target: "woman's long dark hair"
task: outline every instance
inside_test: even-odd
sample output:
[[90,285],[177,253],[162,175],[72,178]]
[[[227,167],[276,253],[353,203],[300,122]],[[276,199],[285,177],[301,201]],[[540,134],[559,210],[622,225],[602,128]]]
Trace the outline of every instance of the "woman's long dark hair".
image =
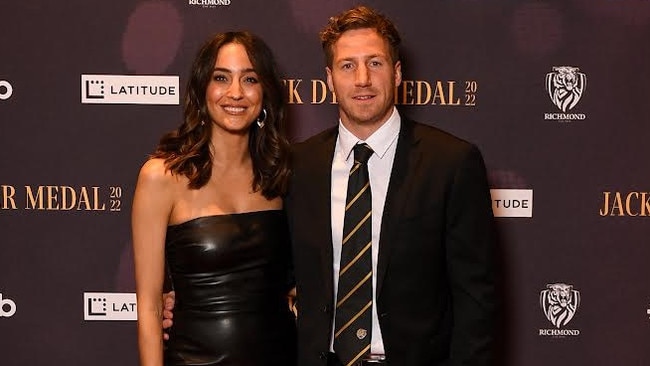
[[254,177],[252,184],[253,191],[260,191],[268,199],[280,196],[286,193],[289,171],[289,144],[285,134],[285,103],[283,89],[275,59],[270,49],[262,39],[247,31],[220,33],[211,38],[202,46],[193,63],[184,101],[184,120],[180,127],[164,135],[152,157],[164,159],[166,167],[174,174],[180,174],[189,178],[189,188],[198,189],[206,185],[211,176],[213,159],[210,147],[212,124],[206,105],[206,89],[212,77],[217,54],[224,45],[235,43],[240,44],[244,47],[262,86],[263,94],[262,106],[266,111],[267,117],[262,129],[256,123],[252,123],[249,134],[249,148],[252,160]]

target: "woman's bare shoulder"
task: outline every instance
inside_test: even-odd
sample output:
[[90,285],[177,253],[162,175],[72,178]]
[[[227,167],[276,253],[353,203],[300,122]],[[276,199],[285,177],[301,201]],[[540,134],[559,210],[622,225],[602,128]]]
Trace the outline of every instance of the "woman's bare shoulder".
[[142,166],[139,173],[138,180],[138,185],[144,185],[161,189],[169,189],[175,187],[179,182],[179,177],[171,172],[167,167],[163,158],[150,158]]

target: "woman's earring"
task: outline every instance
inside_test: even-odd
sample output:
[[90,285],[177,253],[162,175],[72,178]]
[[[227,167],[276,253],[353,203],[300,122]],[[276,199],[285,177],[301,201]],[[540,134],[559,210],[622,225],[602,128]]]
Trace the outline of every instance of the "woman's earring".
[[265,124],[265,122],[267,118],[267,112],[265,108],[263,108],[261,112],[256,121],[257,124],[259,128],[263,128]]
[[202,117],[201,112],[201,110],[199,109],[197,109],[197,116],[200,120],[200,125],[202,128],[205,124],[204,120],[200,117]]

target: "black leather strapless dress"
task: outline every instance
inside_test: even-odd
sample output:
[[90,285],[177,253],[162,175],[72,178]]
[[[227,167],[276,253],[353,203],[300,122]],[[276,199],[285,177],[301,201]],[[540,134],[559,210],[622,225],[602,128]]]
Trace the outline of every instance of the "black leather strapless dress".
[[202,217],[168,227],[166,239],[166,259],[176,296],[173,323],[164,353],[165,365],[295,366],[296,331],[294,315],[288,310],[286,295],[291,285],[290,271],[291,257],[289,238],[285,213],[279,210],[220,215]]

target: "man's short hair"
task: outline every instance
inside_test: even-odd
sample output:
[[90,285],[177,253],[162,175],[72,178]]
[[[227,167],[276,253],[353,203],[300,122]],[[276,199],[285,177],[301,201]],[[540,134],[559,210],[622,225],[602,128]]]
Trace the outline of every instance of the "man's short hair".
[[366,6],[360,5],[336,15],[330,18],[327,25],[319,34],[325,57],[325,61],[328,67],[331,67],[333,62],[333,46],[343,33],[350,30],[372,28],[384,39],[388,42],[391,60],[394,64],[400,60],[399,49],[401,42],[401,38],[398,31],[395,26],[387,17],[375,10]]

